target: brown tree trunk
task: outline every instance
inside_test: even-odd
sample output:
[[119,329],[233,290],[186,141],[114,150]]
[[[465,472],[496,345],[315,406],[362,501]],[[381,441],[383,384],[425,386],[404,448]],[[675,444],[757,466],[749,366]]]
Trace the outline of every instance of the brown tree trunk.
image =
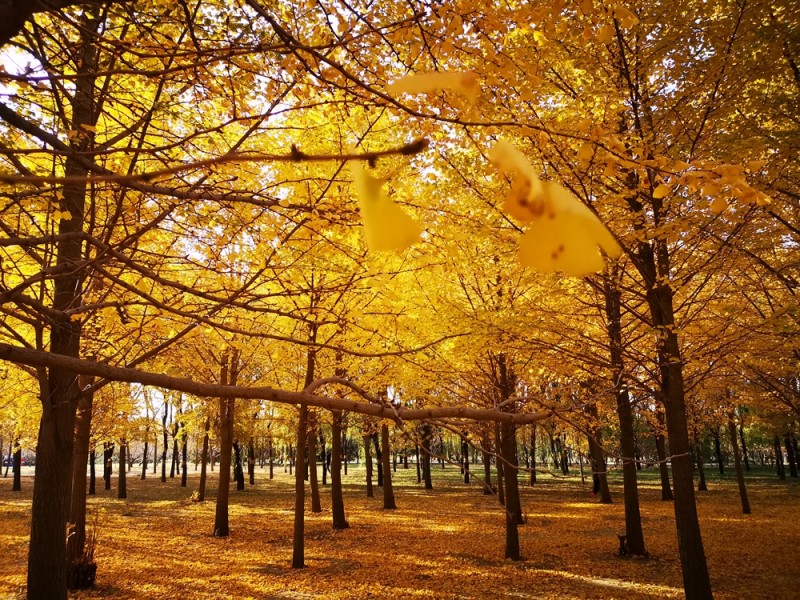
[[308,410],[306,406],[302,405],[299,410],[295,460],[295,504],[293,538],[293,548],[292,569],[299,569],[304,568],[304,527],[305,481],[302,465],[305,461],[306,438],[308,423]]
[[501,428],[499,423],[495,422],[495,447],[497,450],[498,457],[496,459],[497,483],[497,494],[499,504],[505,506],[505,484],[504,480],[505,468],[502,458]]
[[321,422],[318,428],[319,441],[320,445],[320,453],[322,464],[322,483],[323,487],[327,485],[327,479],[328,465],[326,444],[326,440],[323,431]]
[[728,426],[732,450],[734,455],[734,462],[738,485],[740,494],[740,498],[743,514],[751,514],[751,510],[745,484],[743,467],[737,439],[737,427],[735,422],[733,413],[729,413],[729,419]]
[[613,503],[608,484],[607,475],[607,469],[605,457],[602,446],[602,431],[597,423],[597,407],[595,403],[589,403],[586,408],[591,420],[589,427],[590,433],[588,440],[593,476],[597,476],[598,489],[600,497],[600,503],[609,504]]
[[119,444],[118,492],[118,499],[127,499],[127,490],[126,461],[127,441],[122,437]]
[[715,427],[713,434],[715,452],[717,460],[719,472],[722,476],[724,473],[724,463],[722,455],[719,431],[718,427]]
[[469,446],[465,435],[462,433],[461,440],[462,468],[464,477],[463,479],[465,484],[470,484]]
[[234,478],[237,491],[243,491],[245,487],[244,473],[242,463],[243,458],[240,446],[237,438],[232,441]]
[[781,481],[785,481],[786,478],[783,458],[783,454],[780,443],[779,437],[776,435],[774,438],[774,451],[775,457],[776,471],[778,476]]
[[707,491],[707,487],[704,469],[704,465],[702,453],[702,447],[699,440],[695,434],[695,456],[699,476],[698,491]]
[[622,348],[621,309],[621,292],[610,276],[604,278],[604,290],[608,337],[615,399],[620,428],[620,449],[622,456],[626,535],[627,547],[632,554],[643,556],[647,554],[643,534],[641,518],[635,457],[636,452],[634,430],[634,419],[628,390],[623,378],[625,371]]
[[148,441],[149,431],[149,427],[145,433],[145,438],[143,450],[142,469],[140,477],[140,480],[145,480],[148,462],[149,440]]
[[[83,555],[86,537],[86,506],[87,484],[87,462],[89,455],[93,394],[85,393],[80,395],[76,417],[75,436],[72,475],[73,479],[69,521],[70,525],[70,533],[67,540],[67,558],[70,571]],[[92,383],[87,377],[85,383]]]
[[422,476],[425,489],[432,489],[431,466],[431,449],[432,427],[427,423],[425,423],[422,428]]
[[392,474],[390,466],[390,460],[391,454],[389,440],[389,430],[388,425],[384,423],[381,427],[381,441],[382,451],[383,473],[383,487],[384,509],[397,509],[392,483]]
[[530,442],[531,446],[530,455],[530,465],[529,484],[532,488],[537,481],[536,466],[536,447],[537,425],[536,423],[531,423],[531,435]]
[[168,431],[167,427],[168,415],[168,410],[169,406],[166,398],[164,402],[162,421],[162,430],[163,438],[161,464],[161,482],[163,483],[167,481],[166,472],[166,466],[168,450]]
[[384,483],[384,468],[383,457],[380,445],[379,435],[376,431],[372,436],[376,460],[377,478],[377,487],[383,487]]
[[788,432],[784,436],[784,442],[789,469],[790,477],[797,479],[798,475],[797,458],[795,454],[790,435]]
[[249,439],[248,446],[247,459],[249,482],[250,485],[255,485],[255,466],[256,460],[254,444],[252,437]]
[[21,491],[21,447],[17,441],[17,443],[14,448],[12,459],[13,466],[12,469],[12,475],[13,479],[12,484],[12,491]]
[[742,422],[740,422],[738,430],[741,447],[742,458],[744,463],[745,471],[750,471],[750,467],[748,453],[747,445],[746,445]]
[[341,437],[342,429],[342,415],[341,411],[332,411],[331,439],[332,443],[331,470],[331,505],[332,511],[333,529],[340,530],[345,529],[349,527],[345,514],[341,475],[342,449]]
[[659,406],[656,411],[656,416],[658,423],[658,428],[655,434],[655,442],[659,466],[662,496],[661,497],[662,501],[672,501],[673,499],[668,470],[667,463],[666,441],[663,432],[665,425],[665,418],[663,413]]
[[268,456],[269,464],[269,479],[272,480],[274,479],[274,459],[273,440],[271,436],[268,439],[268,446],[269,458]]
[[[228,512],[233,441],[233,428],[235,404],[234,398],[220,398],[219,402],[220,422],[220,447],[218,488],[215,508],[214,535],[218,537],[225,537],[229,535],[229,516]],[[239,365],[239,351],[235,349],[223,354],[221,370],[221,385],[236,385]]]
[[318,479],[316,456],[316,419],[313,413],[309,411],[309,431],[307,435],[308,464],[309,468],[309,480],[311,496],[311,509],[312,513],[318,513],[322,511]]
[[501,430],[501,450],[504,463],[505,479],[506,538],[505,551],[505,557],[515,561],[521,560],[518,527],[521,523],[520,515],[521,509],[519,498],[516,449],[515,426],[511,423],[503,422]]
[[365,460],[366,482],[366,493],[367,497],[374,497],[373,480],[372,482],[373,472],[371,450],[371,436],[366,434],[363,438]]
[[182,422],[181,427],[182,432],[181,449],[181,487],[187,487],[188,467],[187,463],[188,461],[188,437],[185,431],[185,426]]
[[210,422],[207,416],[204,423],[204,430],[202,450],[201,454],[200,477],[198,489],[198,501],[202,503],[205,499],[205,494],[207,479],[207,466],[209,450],[209,438]]
[[96,451],[94,445],[89,454],[89,484],[88,495],[95,495],[96,491]]
[[104,481],[104,487],[107,491],[111,489],[111,481],[113,474],[113,457],[114,445],[111,441],[104,443],[104,473],[103,477]]

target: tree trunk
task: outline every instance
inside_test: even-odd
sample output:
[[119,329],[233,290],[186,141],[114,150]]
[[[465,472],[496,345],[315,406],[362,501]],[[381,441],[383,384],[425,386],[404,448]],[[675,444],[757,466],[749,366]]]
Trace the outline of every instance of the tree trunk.
[[323,432],[321,422],[318,429],[319,440],[320,446],[320,454],[322,462],[322,485],[325,486],[327,485],[327,472],[328,470],[327,457],[326,440]]
[[[113,457],[114,445],[111,441],[104,443],[104,487],[107,491],[111,489],[111,479],[113,475]],[[124,466],[120,467],[124,469]]]
[[[305,482],[302,465],[305,461],[306,439],[308,423],[308,410],[305,405],[301,405],[299,411],[298,428],[297,433],[295,461],[295,504],[293,538],[293,548],[292,569],[298,569],[304,568],[304,528]],[[308,369],[312,371],[311,377],[313,378],[313,366]],[[308,360],[313,364],[313,357]],[[307,372],[307,383],[308,381],[308,370]]]
[[381,427],[381,437],[383,472],[383,487],[384,509],[397,509],[393,491],[392,480],[392,473],[390,467],[390,457],[389,430],[388,425],[384,423]]
[[789,465],[790,477],[794,478],[798,478],[797,458],[795,455],[794,448],[793,448],[790,435],[787,432],[784,437],[784,441],[786,452],[787,460]]
[[781,481],[785,481],[786,478],[782,451],[779,438],[777,435],[774,438],[774,450],[776,467],[777,475]]
[[204,423],[204,432],[201,456],[200,475],[198,490],[198,502],[204,502],[207,479],[207,466],[209,450],[209,438],[210,422],[207,416]]
[[634,419],[628,389],[623,379],[625,369],[622,350],[621,307],[621,292],[611,277],[604,277],[604,290],[611,365],[613,370],[612,379],[620,430],[620,449],[622,456],[626,536],[627,549],[634,555],[643,556],[647,554],[643,534],[638,491],[637,472],[635,459],[636,449],[634,429]]
[[422,430],[423,434],[422,439],[422,476],[424,483],[424,488],[429,490],[433,489],[432,485],[431,468],[431,446],[432,430],[430,424],[424,423]]
[[372,482],[373,472],[371,450],[371,436],[366,434],[363,438],[365,460],[366,482],[366,491],[367,497],[374,497],[373,480]]
[[515,427],[512,423],[503,423],[501,430],[501,451],[504,462],[505,482],[506,536],[505,557],[515,561],[521,560],[518,527],[521,521],[519,517],[521,510],[519,500],[516,450]]
[[182,430],[181,453],[181,487],[187,487],[187,479],[188,475],[187,471],[188,467],[187,463],[188,461],[188,441],[186,433],[184,429],[183,423],[181,426]]
[[499,504],[505,506],[505,481],[504,483],[505,467],[502,458],[501,428],[499,423],[495,421],[495,446],[498,456],[496,459],[497,483],[497,492]]
[[12,461],[13,461],[12,475],[13,479],[12,486],[12,491],[21,491],[21,447],[18,442],[14,449]]
[[269,466],[269,479],[272,480],[274,479],[274,461],[273,440],[271,436],[268,438]]
[[743,429],[743,422],[740,422],[738,430],[741,446],[741,451],[744,464],[745,470],[749,472],[750,468],[747,445],[746,445],[744,432]]
[[311,496],[311,513],[317,513],[322,512],[319,488],[316,455],[317,450],[316,445],[316,419],[313,413],[309,413],[309,431],[307,435],[308,466],[309,468],[309,480]]
[[666,440],[663,431],[665,427],[664,414],[659,406],[656,411],[656,416],[658,423],[658,428],[655,434],[655,442],[659,466],[661,486],[661,497],[662,501],[673,501],[673,494],[671,488],[667,464]]
[[729,421],[728,426],[731,445],[734,456],[734,462],[739,490],[742,509],[743,514],[751,514],[751,510],[747,493],[744,477],[743,467],[737,440],[737,427],[734,419],[733,412],[729,416]]
[[[608,484],[606,462],[602,446],[602,431],[597,423],[597,407],[595,403],[590,403],[586,409],[591,419],[591,423],[589,427],[590,433],[588,440],[593,477],[597,477],[598,491],[600,495],[600,503],[605,504],[609,504],[613,503]],[[566,464],[566,458],[562,461]]]
[[146,479],[146,475],[148,460],[148,449],[149,451],[148,442],[148,438],[149,430],[147,430],[145,434],[145,438],[143,450],[142,469],[140,477],[141,481]]
[[341,411],[332,411],[331,439],[332,443],[331,469],[330,473],[331,477],[331,501],[333,529],[338,530],[347,529],[349,525],[346,519],[344,505],[341,475],[342,451],[342,415]]
[[73,567],[83,555],[86,535],[87,462],[89,455],[93,394],[85,393],[80,395],[76,416],[75,435],[72,474],[73,478],[69,520],[70,530],[67,541],[68,574],[72,572]]
[[379,436],[376,431],[372,436],[372,440],[374,445],[377,470],[377,487],[383,487],[384,483],[384,468],[383,457],[380,445]]
[[482,454],[484,470],[484,478],[483,495],[491,495],[493,492],[491,474],[491,456],[488,450],[488,439],[482,442],[483,449]]
[[249,439],[248,446],[247,459],[249,482],[250,485],[255,485],[255,466],[256,460],[254,444],[252,437]]
[[417,482],[418,484],[422,482],[421,468],[420,459],[421,461],[420,454],[420,447],[418,443],[415,447],[416,466]]
[[165,398],[162,419],[162,430],[163,438],[161,464],[161,482],[163,483],[167,481],[166,472],[166,465],[168,449],[168,431],[167,427],[168,413],[168,402]]
[[704,472],[704,465],[702,453],[702,447],[698,439],[695,435],[695,448],[696,460],[699,478],[698,487],[698,491],[707,491],[707,487],[706,480]]
[[238,442],[238,438],[232,442],[233,456],[233,465],[234,479],[237,491],[241,491],[245,490],[245,483],[243,465],[243,458],[241,448]]
[[126,460],[127,442],[123,437],[119,444],[119,457],[118,480],[118,499],[127,499],[127,480],[125,464],[126,466]]
[[537,423],[531,423],[531,435],[530,442],[531,446],[530,463],[529,485],[533,487],[537,480],[536,471],[536,435]]
[[715,451],[719,472],[722,476],[724,473],[724,462],[722,456],[720,439],[718,426],[713,430],[713,435]]
[[[220,449],[218,489],[215,510],[214,535],[218,537],[225,537],[229,535],[229,516],[228,512],[231,470],[231,462],[233,443],[233,430],[235,403],[233,398],[220,398],[219,403],[220,431]],[[239,366],[239,351],[235,349],[223,354],[222,360],[220,381],[221,385],[236,385]]]
[[88,495],[95,495],[96,491],[96,451],[94,445],[89,454],[89,484]]
[[461,439],[462,468],[463,469],[464,481],[465,484],[470,484],[469,453],[469,446],[465,435],[462,434]]

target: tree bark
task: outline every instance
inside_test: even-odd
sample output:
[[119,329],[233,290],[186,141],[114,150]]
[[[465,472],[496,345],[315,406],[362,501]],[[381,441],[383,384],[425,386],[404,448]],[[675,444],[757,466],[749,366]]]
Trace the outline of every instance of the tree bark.
[[315,415],[309,412],[309,431],[307,435],[308,466],[309,468],[309,480],[311,496],[311,513],[317,513],[322,512],[319,488],[316,455],[316,422]]
[[729,417],[728,427],[732,449],[734,456],[734,462],[739,490],[742,509],[743,514],[751,514],[751,510],[747,493],[744,477],[743,466],[737,440],[737,427],[732,412]]
[[341,475],[342,451],[342,415],[341,411],[332,411],[331,439],[332,443],[331,472],[331,493],[332,523],[333,529],[338,530],[347,529],[349,525],[346,519],[344,505]]
[[704,465],[702,453],[702,447],[698,438],[695,435],[695,452],[696,458],[695,458],[697,466],[699,478],[698,487],[698,491],[707,491],[707,487],[705,475],[704,470]]
[[204,423],[204,432],[201,456],[200,477],[198,489],[198,501],[201,502],[205,501],[205,495],[207,479],[207,466],[209,450],[209,438],[210,422],[207,416]]
[[422,429],[422,476],[424,483],[424,488],[429,490],[434,488],[432,486],[431,469],[431,448],[432,428],[428,423],[424,423]]
[[465,435],[462,433],[461,440],[461,444],[462,466],[464,478],[464,483],[469,485],[470,481],[469,456],[469,446]]
[[722,455],[719,431],[718,427],[715,427],[713,434],[715,453],[718,465],[720,475],[724,475],[724,463]]
[[[214,535],[218,537],[225,537],[229,535],[229,515],[228,511],[230,486],[232,449],[233,445],[233,429],[235,402],[233,398],[220,398],[219,402],[220,432],[220,449],[218,489],[215,510]],[[221,384],[226,385],[235,385],[238,377],[239,361],[239,352],[237,348],[223,354],[221,370]]]
[[671,488],[667,464],[666,440],[663,431],[665,426],[664,419],[664,414],[659,406],[656,411],[656,416],[658,423],[658,428],[655,433],[655,442],[659,466],[661,486],[661,497],[662,501],[673,501],[673,494]]
[[740,422],[738,428],[739,438],[741,445],[741,450],[745,471],[750,471],[750,466],[749,462],[747,445],[746,445],[744,432],[743,429],[743,422]]
[[371,449],[371,436],[366,434],[363,438],[365,461],[366,483],[366,493],[367,497],[374,497],[373,480],[372,482],[373,472]]
[[181,427],[182,438],[181,443],[181,487],[187,487],[187,479],[188,475],[187,471],[188,467],[187,463],[188,461],[188,439],[185,430],[185,426],[182,422]]
[[392,483],[392,473],[390,467],[390,460],[391,454],[389,440],[389,430],[388,425],[384,423],[381,427],[381,441],[382,451],[383,473],[383,487],[384,509],[397,509]]
[[242,462],[243,459],[241,449],[237,439],[232,441],[233,459],[233,464],[234,478],[237,491],[243,491],[245,488],[244,472]]
[[384,483],[384,468],[383,457],[380,445],[379,436],[378,431],[372,434],[372,439],[374,446],[376,460],[377,476],[377,487],[383,487]]
[[532,488],[537,481],[536,468],[536,448],[537,426],[534,422],[531,426],[531,435],[530,442],[531,446],[530,465],[531,463],[529,478],[529,484]]
[[123,437],[119,443],[118,493],[118,499],[127,499],[127,478],[125,464],[126,466],[126,460],[127,442]]
[[496,460],[497,484],[497,495],[499,504],[505,506],[505,484],[504,480],[505,470],[502,458],[501,427],[499,423],[495,423],[495,446],[498,456]]
[[776,435],[774,438],[774,451],[775,457],[776,471],[778,476],[781,481],[785,481],[786,477],[783,459],[783,455],[780,443],[779,437]]
[[790,435],[789,433],[786,433],[784,437],[784,441],[789,469],[790,477],[797,479],[798,475],[797,458],[795,454]]
[[113,475],[113,455],[114,445],[111,441],[104,443],[104,472],[103,476],[104,482],[104,487],[107,491],[111,489],[111,479]]
[[67,540],[67,559],[69,563],[69,570],[83,556],[86,534],[87,463],[89,456],[93,394],[85,393],[80,396],[76,417],[75,437],[72,475],[73,479],[69,521],[70,525],[70,533]]
[[249,437],[247,459],[249,482],[250,485],[255,485],[255,466],[256,460],[254,444],[252,437]]
[[[292,569],[298,569],[305,568],[304,559],[304,527],[305,481],[302,465],[305,461],[306,439],[306,433],[308,425],[308,408],[301,404],[299,413],[296,446],[295,471],[295,504],[293,538],[293,548]],[[313,378],[313,366],[311,369]]]
[[89,484],[88,495],[95,495],[96,491],[96,451],[94,445],[89,454]]
[[17,443],[14,448],[12,459],[13,464],[12,471],[12,475],[13,479],[12,484],[12,491],[21,491],[21,447],[17,441]]
[[605,504],[610,504],[613,502],[608,484],[606,462],[602,446],[602,431],[597,423],[597,408],[596,404],[592,402],[586,408],[591,420],[589,427],[590,433],[588,440],[593,476],[597,477],[599,485],[600,503]]

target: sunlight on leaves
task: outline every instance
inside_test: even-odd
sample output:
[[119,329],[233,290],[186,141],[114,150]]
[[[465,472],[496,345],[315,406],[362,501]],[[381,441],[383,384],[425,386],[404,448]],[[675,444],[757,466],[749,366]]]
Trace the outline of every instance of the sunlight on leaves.
[[383,188],[384,180],[373,177],[366,172],[362,165],[354,163],[351,167],[356,194],[364,228],[366,242],[369,249],[374,251],[395,250],[403,250],[418,240],[422,230],[418,223],[404,212],[395,202],[390,199]]

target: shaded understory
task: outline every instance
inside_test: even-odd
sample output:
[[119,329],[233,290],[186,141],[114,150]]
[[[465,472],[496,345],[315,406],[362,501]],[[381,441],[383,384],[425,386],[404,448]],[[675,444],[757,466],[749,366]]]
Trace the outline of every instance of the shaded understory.
[[[89,500],[89,521],[97,516],[99,525],[97,589],[75,594],[75,598],[339,598],[388,597],[465,598],[507,597],[526,598],[649,598],[682,597],[681,576],[671,502],[661,502],[656,471],[645,472],[642,487],[642,514],[650,559],[619,558],[617,534],[625,529],[619,477],[612,473],[613,505],[599,505],[590,493],[591,481],[582,486],[579,477],[559,478],[540,476],[536,488],[522,487],[523,510],[529,522],[521,528],[522,563],[503,561],[504,517],[495,497],[482,495],[479,482],[464,486],[456,469],[434,470],[434,490],[426,492],[418,483],[413,468],[398,468],[396,494],[399,511],[383,511],[379,487],[374,498],[365,498],[362,468],[353,467],[345,478],[345,504],[351,529],[332,531],[328,490],[323,490],[323,513],[306,516],[306,570],[290,570],[293,493],[292,479],[279,468],[273,481],[257,470],[256,485],[243,492],[231,491],[231,537],[213,538],[215,477],[213,473],[205,504],[188,500],[198,478],[190,476],[188,488],[179,488],[179,478],[163,484],[154,476],[143,482],[135,475],[128,480],[128,500],[116,500],[116,490],[102,490]],[[800,572],[793,561],[800,532],[800,486],[797,482],[781,483],[767,473],[749,479],[753,515],[742,516],[735,481],[710,479],[710,492],[699,494],[699,513],[716,598],[791,598],[800,590]],[[23,493],[11,493],[11,479],[0,479],[0,598],[23,597],[32,479],[23,477]]]

